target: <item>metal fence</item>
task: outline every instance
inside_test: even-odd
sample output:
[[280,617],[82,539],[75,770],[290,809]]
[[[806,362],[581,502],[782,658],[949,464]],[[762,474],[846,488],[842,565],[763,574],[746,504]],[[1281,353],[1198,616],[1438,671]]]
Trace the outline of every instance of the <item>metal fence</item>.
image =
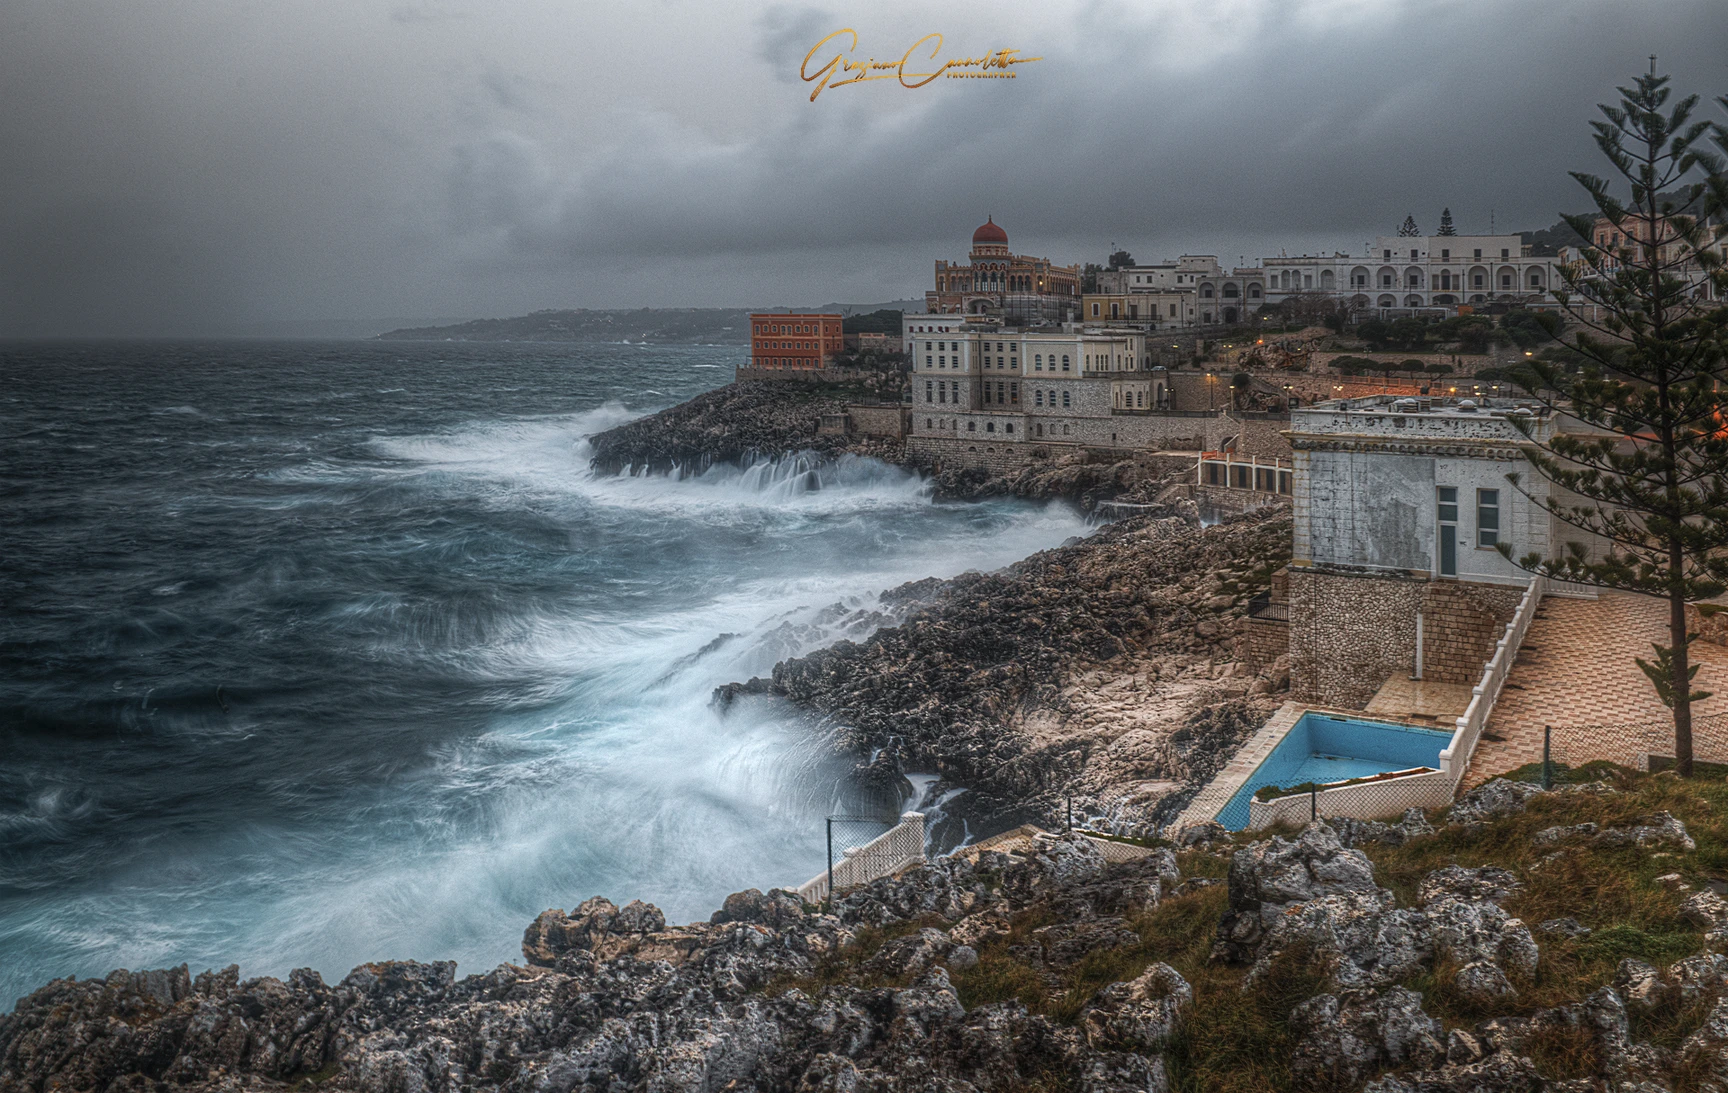
[[835,816],[827,817],[828,868],[795,890],[800,898],[810,903],[823,903],[832,892],[895,873],[924,859],[924,815],[916,812],[906,812],[895,824],[867,817]]
[[1248,606],[1248,616],[1254,619],[1289,622],[1290,617],[1289,604],[1272,602],[1270,592],[1260,592],[1251,597]]
[[[1674,767],[1675,737],[1672,718],[1632,723],[1588,725],[1545,726],[1543,756],[1536,776],[1550,784],[1564,773],[1593,761],[1604,760],[1637,770],[1658,771]],[[1728,767],[1728,713],[1692,717],[1693,756],[1695,763]]]

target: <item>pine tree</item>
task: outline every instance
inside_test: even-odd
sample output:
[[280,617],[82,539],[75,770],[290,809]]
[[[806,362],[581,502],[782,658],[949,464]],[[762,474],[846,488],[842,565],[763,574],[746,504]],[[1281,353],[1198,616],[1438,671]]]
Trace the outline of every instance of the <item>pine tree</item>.
[[1416,237],[1421,235],[1420,231],[1412,215],[1408,215],[1398,231],[1398,235],[1402,237]]
[[1449,207],[1443,209],[1437,234],[1440,236],[1454,236],[1457,234],[1455,229]]
[[[1527,554],[1518,565],[1553,577],[1658,597],[1669,602],[1668,642],[1651,661],[1637,660],[1673,717],[1677,771],[1692,773],[1692,702],[1707,694],[1691,689],[1696,667],[1689,662],[1685,604],[1728,591],[1728,442],[1721,429],[1728,407],[1728,275],[1720,251],[1727,234],[1728,176],[1708,140],[1728,154],[1728,130],[1719,124],[1690,121],[1697,95],[1669,105],[1668,77],[1650,73],[1619,89],[1620,105],[1599,107],[1606,120],[1592,122],[1597,145],[1630,189],[1629,203],[1611,195],[1609,181],[1579,171],[1571,174],[1591,196],[1599,215],[1564,218],[1584,240],[1597,240],[1597,217],[1611,225],[1615,241],[1583,247],[1579,260],[1560,267],[1564,289],[1556,294],[1579,331],[1568,342],[1584,364],[1576,374],[1558,362],[1535,361],[1520,381],[1553,410],[1569,414],[1594,430],[1594,436],[1556,432],[1530,452],[1530,461],[1558,490],[1538,504],[1555,518],[1608,544],[1602,557],[1592,560],[1581,543],[1568,543],[1550,559]],[[1713,283],[1714,301],[1697,291],[1705,278]]]

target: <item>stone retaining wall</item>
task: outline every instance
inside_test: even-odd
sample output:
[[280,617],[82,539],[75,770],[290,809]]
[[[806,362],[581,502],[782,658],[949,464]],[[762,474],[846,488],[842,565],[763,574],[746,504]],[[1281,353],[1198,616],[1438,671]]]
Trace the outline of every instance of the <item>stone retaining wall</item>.
[[851,433],[857,435],[887,437],[897,439],[905,437],[910,430],[910,406],[887,406],[852,403],[847,406]]
[[1418,611],[1422,615],[1423,679],[1448,683],[1475,683],[1523,594],[1523,587],[1383,576],[1360,576],[1292,568],[1289,578],[1290,611],[1289,642],[1293,698],[1344,708],[1363,709],[1387,678],[1415,671]]
[[1288,620],[1249,617],[1243,620],[1241,638],[1238,647],[1238,656],[1257,674],[1288,653],[1290,648],[1290,626]]

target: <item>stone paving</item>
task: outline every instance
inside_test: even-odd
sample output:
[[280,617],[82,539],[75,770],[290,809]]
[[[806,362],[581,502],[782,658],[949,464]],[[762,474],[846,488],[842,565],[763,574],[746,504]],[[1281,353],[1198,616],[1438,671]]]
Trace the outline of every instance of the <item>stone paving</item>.
[[1450,730],[1457,717],[1463,715],[1473,695],[1473,685],[1446,683],[1410,679],[1407,673],[1400,673],[1389,678],[1364,709],[1365,714],[1415,723],[1425,723]]
[[[1591,758],[1607,758],[1632,766],[1640,753],[1672,754],[1671,717],[1633,657],[1651,658],[1653,642],[1667,643],[1667,608],[1663,600],[1605,591],[1595,600],[1546,597],[1539,609],[1466,774],[1465,786],[1475,785],[1498,773],[1542,760],[1544,725],[1554,726],[1555,757],[1573,765]],[[1728,648],[1698,640],[1691,645],[1693,661],[1702,665],[1694,685],[1714,695],[1694,706],[1696,725],[1695,754],[1701,759],[1728,758],[1728,702]]]

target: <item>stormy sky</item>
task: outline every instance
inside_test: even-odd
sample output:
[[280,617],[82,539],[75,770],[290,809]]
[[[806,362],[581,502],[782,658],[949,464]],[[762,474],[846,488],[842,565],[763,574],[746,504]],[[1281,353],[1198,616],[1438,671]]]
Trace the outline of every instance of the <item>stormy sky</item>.
[[[1191,251],[1225,258],[1359,247],[1412,213],[1430,231],[1447,204],[1463,232],[1543,227],[1580,203],[1566,169],[1600,170],[1586,122],[1654,53],[1682,90],[1728,93],[1728,5],[1721,0],[1407,2],[1347,0],[782,4],[615,0],[0,0],[0,335],[232,333],[286,320],[504,316],[547,307],[734,306],[885,300],[921,294],[935,257],[963,258],[971,229],[992,213],[1017,249],[1064,261],[1101,260],[1114,242],[1144,261]],[[827,90],[813,104],[796,71],[815,41],[842,26],[858,31],[857,56],[897,57],[927,32],[944,34],[943,57],[1007,47],[1040,57],[1011,81],[944,81],[913,91],[886,82]]]

